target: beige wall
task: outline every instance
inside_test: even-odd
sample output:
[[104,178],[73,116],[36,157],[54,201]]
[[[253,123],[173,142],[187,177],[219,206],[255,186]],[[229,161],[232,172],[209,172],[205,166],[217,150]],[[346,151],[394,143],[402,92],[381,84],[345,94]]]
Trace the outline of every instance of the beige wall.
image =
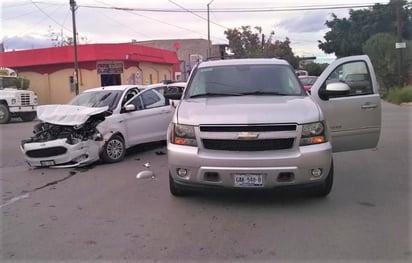
[[[167,65],[161,65],[150,63],[142,63],[141,62],[140,67],[141,68],[143,73],[142,76],[142,84],[152,84],[157,83],[163,81],[166,75],[166,79],[173,79],[172,73],[172,67]],[[152,82],[150,82],[150,75],[152,75]]]
[[[33,72],[19,72],[19,75],[30,80],[30,90],[31,90],[37,93],[38,99],[40,105],[49,104],[64,104],[66,103],[75,96],[75,92],[70,92],[69,79],[69,75],[70,77],[74,69],[63,69],[50,74],[41,74]],[[173,67],[170,65],[164,65],[151,63],[141,62],[138,67],[134,66],[124,70],[121,76],[121,80],[122,84],[150,84],[150,74],[152,77],[152,83],[157,83],[165,79],[173,79]],[[100,76],[95,69],[93,70],[79,69],[79,91],[81,92],[88,89],[101,86],[101,81]]]
[[33,72],[19,72],[19,76],[23,77],[30,80],[30,86],[29,90],[31,90],[37,93],[38,99],[39,104],[46,104],[50,102],[50,95],[49,74],[41,74]]
[[88,89],[101,86],[100,75],[98,75],[96,70],[91,70],[81,69],[79,75],[80,75],[79,84],[79,92],[81,92]]

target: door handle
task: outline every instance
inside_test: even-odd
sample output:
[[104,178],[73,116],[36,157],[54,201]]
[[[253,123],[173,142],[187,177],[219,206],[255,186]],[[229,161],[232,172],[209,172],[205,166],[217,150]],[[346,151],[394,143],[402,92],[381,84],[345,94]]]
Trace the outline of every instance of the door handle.
[[362,105],[361,108],[364,109],[370,109],[377,108],[378,106],[377,104],[371,103],[366,103]]

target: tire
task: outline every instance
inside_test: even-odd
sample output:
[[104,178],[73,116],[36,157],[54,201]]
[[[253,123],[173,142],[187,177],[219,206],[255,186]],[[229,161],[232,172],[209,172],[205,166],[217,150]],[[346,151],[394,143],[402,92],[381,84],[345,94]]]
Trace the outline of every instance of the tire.
[[169,184],[170,192],[173,196],[180,197],[186,196],[191,194],[191,192],[178,186],[173,179],[169,171]]
[[34,120],[36,116],[36,112],[28,112],[26,113],[21,113],[20,116],[21,119],[26,122],[32,121]]
[[11,117],[11,115],[7,105],[3,104],[0,104],[0,124],[5,124],[9,122]]
[[318,197],[325,197],[332,191],[334,172],[333,161],[332,161],[329,173],[324,182],[320,185],[313,188],[313,196]]
[[119,135],[113,135],[105,144],[103,148],[103,150],[101,154],[101,157],[103,161],[109,163],[113,163],[121,161],[124,157],[126,152],[125,144],[123,138]]

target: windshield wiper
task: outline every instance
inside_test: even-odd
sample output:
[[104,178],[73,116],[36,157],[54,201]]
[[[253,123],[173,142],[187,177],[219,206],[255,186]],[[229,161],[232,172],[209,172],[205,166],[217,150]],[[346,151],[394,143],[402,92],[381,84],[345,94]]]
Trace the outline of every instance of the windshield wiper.
[[190,98],[203,97],[221,96],[240,96],[244,94],[238,93],[214,93],[211,92],[207,93],[197,94],[190,96]]
[[278,93],[280,92],[270,91],[253,91],[251,92],[244,92],[239,94],[242,95],[271,95],[288,96],[293,94]]

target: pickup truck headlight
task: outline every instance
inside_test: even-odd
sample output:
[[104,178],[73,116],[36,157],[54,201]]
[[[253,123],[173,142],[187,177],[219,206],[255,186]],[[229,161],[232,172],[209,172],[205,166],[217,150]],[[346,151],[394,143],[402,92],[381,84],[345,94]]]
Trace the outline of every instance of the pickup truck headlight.
[[326,142],[324,124],[321,122],[316,122],[312,123],[304,124],[302,128],[302,136],[300,142],[301,146],[305,145],[309,145],[322,143]]
[[171,143],[180,145],[197,146],[196,136],[195,133],[194,127],[195,126],[178,124],[174,123],[173,125],[172,123],[171,136]]

